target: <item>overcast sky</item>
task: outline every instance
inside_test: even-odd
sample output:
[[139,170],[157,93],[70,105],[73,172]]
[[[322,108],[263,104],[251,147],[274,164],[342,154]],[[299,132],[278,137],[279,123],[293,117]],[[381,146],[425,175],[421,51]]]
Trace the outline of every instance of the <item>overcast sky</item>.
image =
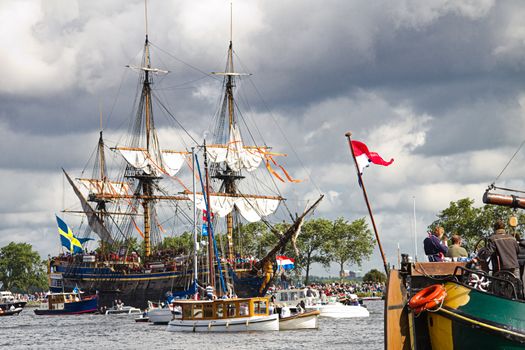
[[[302,184],[283,188],[297,208],[320,192],[328,195],[315,215],[332,219],[341,216],[353,220],[367,215],[344,134],[348,131],[386,159],[396,159],[390,167],[372,167],[365,170],[365,181],[387,257],[392,264],[397,264],[397,245],[412,256],[414,252],[414,199],[416,206],[418,254],[421,260],[426,228],[449,203],[470,196],[479,206],[484,189],[495,179],[524,138],[525,122],[525,3],[519,0],[495,1],[488,0],[280,1],[233,1],[233,38],[237,71],[254,74],[237,85],[247,91],[238,97],[247,119],[256,125],[265,142],[290,156],[282,161],[291,175],[305,180]],[[0,194],[0,247],[12,241],[32,243],[42,256],[58,253],[59,243],[54,215],[63,209],[64,185],[60,167],[79,172],[89,159],[98,139],[100,111],[108,140],[118,141],[119,130],[127,127],[137,86],[136,73],[124,66],[139,63],[144,39],[144,2],[140,0],[83,1],[61,0],[4,0],[0,2],[0,148]],[[155,85],[179,123],[196,137],[202,138],[216,111],[220,82],[205,73],[224,70],[229,37],[230,1],[214,0],[186,1],[149,0],[148,13],[153,66],[171,71]],[[497,183],[523,189],[524,155],[519,153]],[[185,137],[170,118],[157,117],[159,132],[172,138]],[[364,264],[363,270],[383,267],[376,247],[373,258]]]

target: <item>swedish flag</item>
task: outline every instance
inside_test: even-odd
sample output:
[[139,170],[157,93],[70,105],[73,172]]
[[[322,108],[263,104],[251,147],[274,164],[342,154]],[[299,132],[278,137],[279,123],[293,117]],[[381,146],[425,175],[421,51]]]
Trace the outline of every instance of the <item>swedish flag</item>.
[[57,216],[56,216],[58,227],[58,233],[59,231],[62,246],[68,249],[72,254],[81,253],[83,252],[82,244],[92,238],[78,238],[74,236],[71,230],[65,222]]

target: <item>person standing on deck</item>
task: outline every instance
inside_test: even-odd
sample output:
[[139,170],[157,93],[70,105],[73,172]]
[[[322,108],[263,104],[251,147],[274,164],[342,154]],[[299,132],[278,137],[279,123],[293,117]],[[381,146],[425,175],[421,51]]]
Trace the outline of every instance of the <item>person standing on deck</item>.
[[468,254],[465,248],[461,247],[461,237],[458,235],[453,235],[451,238],[453,244],[449,247],[446,256],[452,258],[468,257]]
[[444,229],[440,226],[435,226],[433,233],[428,236],[424,241],[424,250],[430,262],[439,262],[443,261],[443,256],[448,253],[448,248],[446,238],[442,241],[442,238],[444,234]]
[[519,265],[518,261],[519,247],[517,240],[513,236],[506,233],[504,223],[501,219],[496,221],[494,228],[494,234],[488,239],[486,255],[491,257],[493,272],[502,271],[507,271],[513,274],[516,278],[520,278],[519,271]]

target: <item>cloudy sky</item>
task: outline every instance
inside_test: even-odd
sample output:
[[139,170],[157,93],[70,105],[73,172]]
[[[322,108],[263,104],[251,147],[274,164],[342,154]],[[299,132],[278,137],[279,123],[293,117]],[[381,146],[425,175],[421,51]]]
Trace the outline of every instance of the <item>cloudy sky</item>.
[[[386,158],[396,159],[389,168],[375,167],[365,170],[365,180],[388,260],[397,265],[397,248],[414,255],[414,199],[416,206],[417,242],[422,243],[427,227],[450,202],[469,196],[480,206],[484,189],[494,180],[523,140],[525,125],[525,4],[521,1],[464,0],[286,1],[234,1],[233,38],[237,70],[254,74],[238,84],[248,92],[238,96],[246,117],[256,125],[265,142],[290,155],[282,162],[293,176],[306,180],[301,184],[282,189],[298,209],[321,192],[327,195],[316,216],[353,220],[367,214],[344,135],[347,130]],[[127,127],[137,86],[136,73],[124,66],[139,63],[144,39],[144,4],[142,0],[81,1],[63,0],[4,0],[0,2],[0,106],[0,192],[0,247],[12,241],[29,242],[44,256],[59,251],[54,215],[63,209],[66,197],[61,166],[75,173],[83,169],[96,144],[100,128],[99,115],[103,114],[103,126],[109,141],[118,141],[119,130]],[[180,124],[198,139],[204,135],[216,110],[220,82],[205,73],[224,70],[229,35],[230,1],[214,0],[188,1],[149,0],[149,31],[154,65],[172,72],[155,86]],[[524,156],[519,153],[497,183],[523,188]],[[160,134],[185,137],[171,118],[157,117]],[[376,248],[373,258],[363,266],[363,270],[383,267]]]

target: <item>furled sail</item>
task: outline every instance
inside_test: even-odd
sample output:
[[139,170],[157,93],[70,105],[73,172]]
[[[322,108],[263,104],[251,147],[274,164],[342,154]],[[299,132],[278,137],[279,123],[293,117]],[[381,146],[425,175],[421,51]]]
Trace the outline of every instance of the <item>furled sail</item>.
[[128,164],[135,168],[143,170],[147,174],[155,174],[164,173],[173,176],[181,169],[185,159],[185,154],[180,152],[164,151],[161,152],[161,161],[155,161],[153,156],[145,149],[137,149],[119,148],[121,147],[115,149],[117,149]]
[[64,174],[65,174],[68,181],[72,187],[75,193],[78,197],[81,203],[83,210],[87,217],[89,226],[93,231],[97,233],[102,240],[109,243],[114,243],[110,233],[104,225],[93,208],[89,204],[72,180],[65,170],[63,170]]
[[245,169],[250,172],[258,168],[265,156],[265,148],[249,147],[244,147],[241,137],[239,129],[234,123],[230,129],[230,139],[227,145],[212,145],[207,147],[208,154],[212,162],[218,163],[222,162],[226,162],[230,169],[234,171],[240,171],[241,169]]
[[[210,195],[210,201],[211,211],[216,215],[223,217],[230,213],[235,206],[243,217],[249,222],[255,222],[260,221],[262,217],[274,213],[280,203],[280,199],[275,198],[256,198],[244,197],[224,196]],[[206,210],[204,198],[202,194],[196,194],[196,207],[201,210]],[[193,200],[193,194],[188,194],[188,199]]]
[[80,183],[82,183],[89,191],[91,193],[98,195],[124,195],[129,194],[130,190],[129,184],[124,182],[105,181],[97,179],[79,179]]

